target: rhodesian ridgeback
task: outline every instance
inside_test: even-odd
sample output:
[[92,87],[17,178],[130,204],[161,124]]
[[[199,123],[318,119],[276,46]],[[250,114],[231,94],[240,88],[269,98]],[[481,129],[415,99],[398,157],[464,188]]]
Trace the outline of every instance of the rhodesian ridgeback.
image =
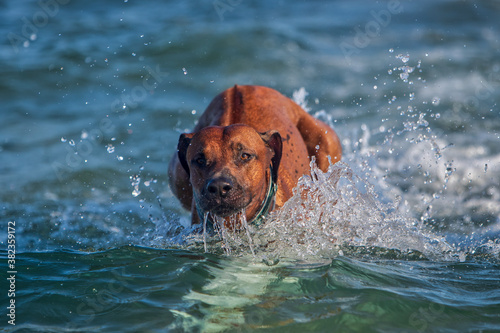
[[192,133],[181,134],[178,143],[178,152],[172,157],[169,167],[170,187],[185,209],[192,210],[192,224],[200,223],[207,213],[223,218],[226,227],[233,229],[235,225],[228,225],[230,215],[245,214],[247,223],[257,223],[270,211],[281,207],[293,194],[293,189],[302,175],[310,174],[310,159],[314,156],[320,170],[326,171],[330,163],[329,155],[333,164],[341,159],[342,150],[338,137],[332,128],[311,116],[298,105],[274,89],[260,86],[234,86],[215,97],[200,118]]

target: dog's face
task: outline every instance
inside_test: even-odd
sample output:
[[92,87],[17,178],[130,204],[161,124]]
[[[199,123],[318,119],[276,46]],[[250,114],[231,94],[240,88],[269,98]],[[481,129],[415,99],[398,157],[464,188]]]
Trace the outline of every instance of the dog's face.
[[281,137],[278,132],[274,131],[259,133],[247,125],[238,124],[225,127],[213,126],[205,128],[195,133],[181,135],[178,146],[178,153],[180,162],[189,175],[193,191],[194,199],[199,210],[203,212],[210,212],[218,216],[226,217],[245,209],[249,217],[257,211],[268,189],[270,178],[270,164],[276,178],[281,157],[282,145]]

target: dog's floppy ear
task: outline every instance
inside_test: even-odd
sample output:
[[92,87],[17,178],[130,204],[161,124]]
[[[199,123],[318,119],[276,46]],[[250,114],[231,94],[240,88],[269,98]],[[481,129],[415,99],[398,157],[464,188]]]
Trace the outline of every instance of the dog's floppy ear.
[[261,137],[265,143],[269,146],[274,153],[273,157],[271,159],[273,177],[275,181],[278,179],[278,171],[282,155],[282,149],[283,145],[281,136],[279,132],[275,130],[272,130],[264,133],[260,133]]
[[177,148],[178,152],[178,157],[181,164],[183,168],[184,168],[188,175],[190,174],[189,167],[186,157],[187,153],[187,150],[191,142],[192,136],[193,138],[194,133],[185,133],[180,135]]

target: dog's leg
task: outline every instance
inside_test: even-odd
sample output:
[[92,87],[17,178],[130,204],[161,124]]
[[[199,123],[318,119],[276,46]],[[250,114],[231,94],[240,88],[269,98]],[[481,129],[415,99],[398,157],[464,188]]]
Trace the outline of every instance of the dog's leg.
[[322,171],[326,171],[329,165],[328,156],[331,156],[332,164],[341,160],[342,150],[340,141],[333,129],[321,121],[316,119],[304,111],[300,116],[297,127],[302,136],[307,147],[308,154],[310,157],[315,156],[317,165]]

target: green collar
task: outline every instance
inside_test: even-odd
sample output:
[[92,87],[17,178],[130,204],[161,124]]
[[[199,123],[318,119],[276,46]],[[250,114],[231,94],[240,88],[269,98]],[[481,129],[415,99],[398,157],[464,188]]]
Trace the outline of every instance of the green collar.
[[261,225],[264,219],[268,214],[275,206],[275,195],[277,191],[278,186],[277,181],[273,176],[274,172],[273,171],[272,164],[270,167],[270,182],[268,190],[266,196],[261,205],[261,208],[251,221],[248,222],[248,224],[254,224],[257,226]]
[[[253,220],[248,221],[248,225],[253,224],[257,226],[261,225],[264,219],[268,214],[275,206],[275,195],[277,191],[278,186],[277,179],[275,179],[272,165],[270,165],[270,180],[268,190],[266,196],[263,201],[260,209],[257,213],[252,219]],[[196,204],[197,212],[203,224],[204,218],[204,213]],[[213,221],[209,215],[208,219],[213,225]]]

